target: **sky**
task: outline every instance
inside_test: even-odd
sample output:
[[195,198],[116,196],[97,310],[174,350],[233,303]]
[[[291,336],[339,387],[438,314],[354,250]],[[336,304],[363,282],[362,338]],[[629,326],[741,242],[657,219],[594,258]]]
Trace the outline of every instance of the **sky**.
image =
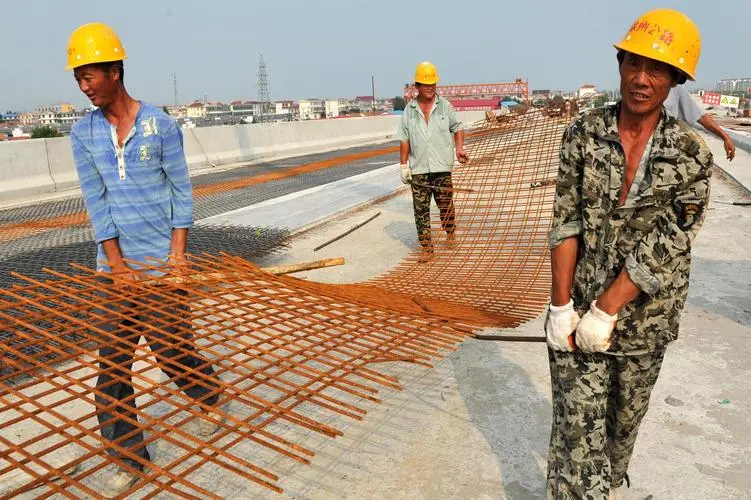
[[642,12],[662,6],[680,9],[697,23],[702,35],[702,50],[695,88],[713,88],[718,78],[751,77],[751,50],[747,47],[751,0],[718,3],[705,0],[543,0],[515,2],[496,0],[447,1],[359,0],[135,0],[117,2],[109,0],[0,1],[0,32],[3,48],[0,58],[0,110],[27,110],[46,103],[71,102],[80,107],[89,104],[75,84],[72,73],[65,71],[67,39],[78,25],[95,21],[109,23],[121,37],[127,53],[125,83],[132,96],[157,104],[173,103],[172,74],[178,75],[178,100],[184,103],[206,95],[211,102],[255,98],[259,55],[267,62],[271,100],[370,95],[373,75],[378,97],[401,95],[403,85],[412,79],[415,65],[424,59],[436,63],[443,84],[480,83],[527,79],[531,89],[574,89],[587,82],[605,90],[618,87],[617,65],[613,46]]

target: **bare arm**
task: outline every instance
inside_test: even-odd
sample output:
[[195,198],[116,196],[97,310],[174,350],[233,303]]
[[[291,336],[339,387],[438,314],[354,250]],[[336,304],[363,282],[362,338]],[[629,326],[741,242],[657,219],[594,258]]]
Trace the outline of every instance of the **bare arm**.
[[625,305],[637,298],[641,290],[631,279],[626,270],[623,269],[613,283],[607,289],[597,300],[597,307],[612,316],[621,311]]
[[455,146],[458,151],[463,151],[464,147],[464,143],[465,133],[463,129],[458,131],[454,134],[454,136]]
[[408,161],[410,152],[410,143],[407,141],[401,141],[400,144],[400,163],[405,165]]
[[465,163],[469,160],[464,150],[464,141],[465,133],[463,129],[459,129],[454,135],[455,146],[457,159],[460,163]]
[[735,157],[735,146],[730,137],[714,120],[710,114],[704,114],[698,121],[704,128],[719,138],[723,141],[727,156],[730,161]]
[[105,254],[111,270],[112,274],[122,274],[129,275],[133,271],[130,267],[124,260],[118,238],[111,238],[101,242],[102,248]]
[[176,228],[172,230],[171,249],[170,255],[175,257],[184,259],[186,251],[187,243],[188,229],[184,228]]
[[573,282],[573,278],[577,262],[578,242],[578,237],[572,237],[564,240],[559,245],[552,249],[551,254],[552,287],[551,294],[551,302],[553,306],[563,306],[569,302]]

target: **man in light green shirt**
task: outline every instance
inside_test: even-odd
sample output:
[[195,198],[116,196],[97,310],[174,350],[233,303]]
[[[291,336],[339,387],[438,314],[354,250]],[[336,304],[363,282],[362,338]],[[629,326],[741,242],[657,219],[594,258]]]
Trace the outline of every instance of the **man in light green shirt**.
[[430,202],[433,197],[439,209],[442,228],[447,232],[447,243],[453,244],[455,231],[451,173],[455,156],[459,162],[464,163],[469,160],[464,150],[464,130],[451,103],[436,94],[436,84],[439,78],[435,66],[429,62],[421,62],[415,71],[415,86],[418,92],[418,97],[406,106],[397,135],[400,142],[400,167],[402,182],[411,185],[415,219],[419,241],[422,247],[421,262],[428,262],[433,257],[433,249],[430,231]]

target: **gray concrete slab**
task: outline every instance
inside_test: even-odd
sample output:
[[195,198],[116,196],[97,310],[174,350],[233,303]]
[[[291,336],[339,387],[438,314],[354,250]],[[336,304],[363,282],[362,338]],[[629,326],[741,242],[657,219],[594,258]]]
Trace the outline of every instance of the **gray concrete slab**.
[[713,135],[703,131],[699,131],[712,152],[715,163],[733,177],[747,189],[751,191],[751,153],[747,152],[736,145],[736,157],[731,161],[727,160],[722,141],[717,138]]
[[371,200],[388,195],[401,187],[398,163],[326,184],[292,193],[235,210],[200,220],[197,224],[221,224],[270,226],[287,228],[291,231],[297,231],[327,219],[334,215],[351,209]]
[[[279,474],[285,494],[277,495],[220,470],[199,480],[227,498],[285,498],[308,499],[351,498],[508,498],[512,499],[543,498],[550,415],[550,388],[545,346],[469,340],[430,369],[397,363],[378,365],[381,370],[400,377],[404,391],[383,390],[381,405],[361,403],[370,411],[363,422],[335,422],[346,434],[336,440],[310,434],[303,444],[317,452],[310,465],[301,465],[276,456],[248,457]],[[670,348],[638,441],[630,472],[633,486],[625,498],[751,498],[751,432],[747,429],[751,407],[747,385],[751,377],[749,337],[751,333],[751,235],[749,231],[750,208],[727,204],[747,195],[719,175],[713,178],[712,201],[705,226],[695,242],[691,289],[679,339]],[[346,266],[297,274],[305,279],[334,282],[361,282],[390,269],[417,244],[409,194],[405,192],[382,202],[344,213],[295,237],[286,253],[268,258],[258,264],[267,265],[345,256]],[[316,212],[316,204],[330,204],[347,193],[346,184],[320,189],[256,208],[256,215],[290,212],[290,220],[303,221],[302,211]],[[366,226],[316,253],[312,249],[377,212],[382,214]],[[391,167],[365,181],[361,196],[369,196],[380,175],[398,184],[397,168]],[[507,333],[539,335],[543,324],[540,317]],[[169,454],[169,445],[156,445],[153,459]]]

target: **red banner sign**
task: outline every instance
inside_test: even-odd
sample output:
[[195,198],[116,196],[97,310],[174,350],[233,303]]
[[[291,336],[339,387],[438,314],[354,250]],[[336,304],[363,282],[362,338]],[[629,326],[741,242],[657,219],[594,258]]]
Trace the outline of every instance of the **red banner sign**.
[[705,92],[703,96],[703,103],[710,105],[719,106],[721,103],[721,93]]

